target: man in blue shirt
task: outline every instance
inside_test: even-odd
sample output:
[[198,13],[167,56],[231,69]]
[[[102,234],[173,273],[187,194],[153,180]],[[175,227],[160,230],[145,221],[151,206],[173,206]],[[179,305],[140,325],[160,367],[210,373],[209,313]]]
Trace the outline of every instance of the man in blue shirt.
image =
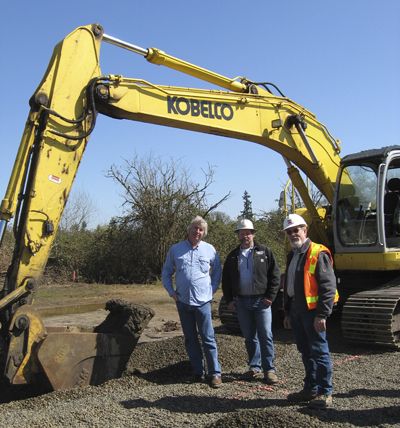
[[[170,297],[175,300],[185,340],[185,347],[195,375],[194,381],[203,381],[205,372],[203,361],[203,352],[198,337],[199,333],[202,341],[208,372],[211,387],[217,388],[222,385],[220,364],[218,360],[218,354],[211,314],[211,305],[212,297],[219,285],[221,277],[221,266],[219,257],[215,249],[212,245],[201,240],[206,237],[208,225],[202,217],[196,216],[188,227],[188,238],[171,246],[167,255],[162,272],[162,282]],[[175,272],[175,289],[173,285],[173,276]]]

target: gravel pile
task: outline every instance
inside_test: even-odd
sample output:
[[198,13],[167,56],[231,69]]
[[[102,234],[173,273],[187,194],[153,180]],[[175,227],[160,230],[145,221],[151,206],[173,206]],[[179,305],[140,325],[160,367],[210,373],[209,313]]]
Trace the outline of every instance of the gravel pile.
[[[201,427],[341,427],[400,427],[400,374],[399,353],[374,349],[367,349],[346,344],[340,339],[338,327],[333,324],[329,326],[335,377],[334,408],[326,410],[310,410],[305,406],[288,404],[286,395],[301,388],[303,375],[301,360],[289,332],[282,330],[275,331],[276,355],[276,364],[280,380],[279,384],[272,387],[259,382],[247,382],[242,379],[242,373],[246,370],[244,345],[242,337],[227,335],[222,328],[216,333],[223,370],[223,387],[213,390],[206,384],[190,384],[190,367],[187,361],[182,336],[161,341],[139,344],[130,360],[124,377],[99,386],[57,392],[0,404],[0,426],[9,427],[172,427],[192,426]],[[7,401],[9,392],[3,389],[1,393],[3,401]]]

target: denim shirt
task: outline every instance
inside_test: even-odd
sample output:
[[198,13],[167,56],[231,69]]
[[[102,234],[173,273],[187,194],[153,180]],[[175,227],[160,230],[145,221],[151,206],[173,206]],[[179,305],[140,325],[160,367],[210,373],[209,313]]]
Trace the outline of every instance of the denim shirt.
[[252,295],[256,294],[254,290],[253,273],[253,248],[245,249],[240,248],[238,258],[238,267],[240,278],[239,284],[240,288],[240,295]]
[[[218,288],[221,277],[221,266],[219,257],[214,247],[211,244],[201,241],[194,249],[187,239],[171,246],[165,261],[162,272],[162,282],[170,297],[176,293],[178,301],[193,306],[199,306],[212,300],[212,297]],[[173,286],[173,275],[175,272],[175,290]]]

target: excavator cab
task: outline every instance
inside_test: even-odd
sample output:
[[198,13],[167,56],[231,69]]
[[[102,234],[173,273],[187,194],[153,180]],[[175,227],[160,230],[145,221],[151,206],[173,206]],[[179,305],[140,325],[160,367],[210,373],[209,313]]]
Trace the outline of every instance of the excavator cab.
[[[390,253],[400,248],[400,227],[399,223],[400,203],[400,147],[395,146],[376,150],[371,150],[347,156],[342,161],[339,176],[336,195],[335,249],[337,253]],[[385,270],[391,270],[388,265]]]
[[337,185],[334,215],[335,215],[334,228],[335,265],[339,282],[338,286],[343,305],[342,328],[345,338],[354,342],[377,344],[398,348],[400,344],[400,283],[399,270],[400,244],[400,146],[393,146],[380,149],[364,151],[344,157],[341,163]]

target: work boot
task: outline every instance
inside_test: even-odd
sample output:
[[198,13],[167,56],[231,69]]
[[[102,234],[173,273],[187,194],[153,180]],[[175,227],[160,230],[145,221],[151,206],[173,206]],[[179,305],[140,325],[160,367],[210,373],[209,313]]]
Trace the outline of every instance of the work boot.
[[332,407],[333,402],[332,397],[332,395],[321,394],[312,399],[309,404],[308,407],[315,409],[325,409],[331,407]]
[[219,375],[216,374],[211,376],[210,385],[213,388],[219,388],[222,384],[222,380],[220,375]]
[[278,378],[275,372],[276,371],[271,370],[264,373],[264,382],[269,385],[273,385],[278,383]]
[[263,376],[262,372],[260,370],[252,369],[248,370],[250,371],[245,372],[243,376],[245,380],[252,381],[259,379],[261,379]]
[[294,403],[309,402],[317,397],[317,393],[312,391],[303,389],[301,391],[288,394],[287,396],[287,400]]

